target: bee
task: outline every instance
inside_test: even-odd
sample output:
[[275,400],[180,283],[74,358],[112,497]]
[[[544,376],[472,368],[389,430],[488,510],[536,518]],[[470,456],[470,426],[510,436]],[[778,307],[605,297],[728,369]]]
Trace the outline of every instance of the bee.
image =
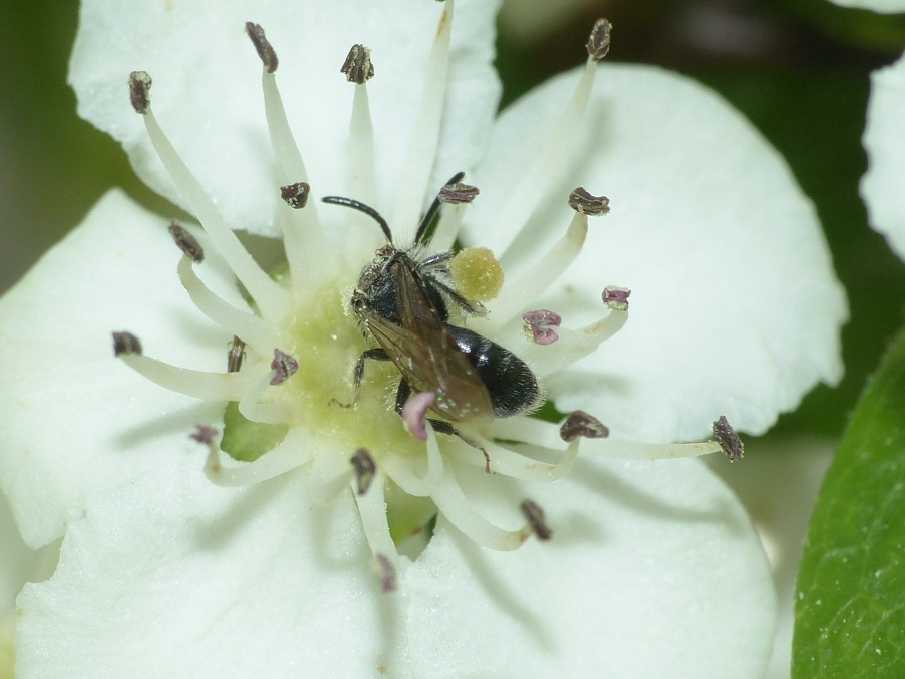
[[[392,361],[401,376],[395,399],[395,411],[400,414],[411,393],[432,392],[437,395],[430,409],[443,420],[427,418],[436,432],[455,436],[480,449],[456,428],[456,424],[467,421],[514,416],[537,407],[542,398],[537,378],[526,364],[511,352],[475,331],[449,322],[451,305],[457,307],[465,317],[486,313],[481,305],[467,299],[457,291],[448,276],[448,264],[455,254],[454,250],[420,256],[432,237],[431,229],[441,208],[439,193],[420,221],[412,245],[405,249],[396,248],[389,224],[376,210],[356,200],[339,196],[324,197],[323,202],[355,209],[370,216],[382,230],[387,242],[376,251],[374,259],[363,267],[349,305],[360,322],[366,335],[379,346],[362,352],[354,367],[353,384],[357,400],[367,361]],[[465,175],[459,172],[446,183],[446,187],[455,186]]]

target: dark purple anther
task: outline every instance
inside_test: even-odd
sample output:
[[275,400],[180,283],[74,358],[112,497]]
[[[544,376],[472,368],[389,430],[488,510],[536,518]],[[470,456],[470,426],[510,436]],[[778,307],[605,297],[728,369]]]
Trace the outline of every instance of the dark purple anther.
[[544,511],[537,503],[527,498],[521,503],[520,508],[533,532],[539,540],[544,541],[550,540],[552,536],[552,531],[546,523]]
[[373,480],[376,473],[376,465],[373,458],[368,450],[360,447],[350,459],[355,475],[358,495],[362,496],[366,494]]
[[370,56],[370,50],[362,44],[356,44],[351,47],[343,64],[340,72],[346,75],[348,81],[358,84],[363,84],[368,80],[374,76],[375,72]]
[[188,437],[201,444],[208,445],[214,443],[219,435],[219,430],[209,425],[197,425],[195,431]]
[[272,45],[266,37],[264,29],[261,25],[251,22],[246,22],[246,31],[262,62],[267,73],[273,73],[277,70],[279,62],[277,55]]
[[425,424],[425,418],[427,412],[436,400],[436,393],[432,391],[416,393],[409,397],[402,409],[401,417],[408,431],[419,440],[427,440],[427,435]]
[[530,332],[535,343],[542,346],[546,346],[555,343],[560,338],[555,328],[560,326],[562,321],[561,316],[555,312],[545,309],[539,309],[526,312],[522,315],[525,326],[526,332]]
[[375,557],[379,575],[382,593],[390,593],[396,591],[398,587],[396,570],[389,558],[382,554],[378,553]]
[[584,411],[578,410],[570,414],[560,427],[560,435],[563,440],[567,442],[572,442],[579,438],[605,438],[609,436],[609,429],[597,419]]
[[150,105],[150,99],[149,92],[152,84],[152,80],[148,73],[144,71],[134,71],[130,73],[129,80],[130,100],[133,107],[136,112],[143,115],[147,113]]
[[615,286],[609,286],[603,289],[602,298],[603,302],[611,309],[621,311],[627,310],[629,297],[631,293],[631,289]]
[[442,187],[438,195],[439,202],[446,204],[470,204],[480,193],[478,187],[458,182],[459,183],[449,184]]
[[298,182],[281,187],[281,197],[291,208],[296,209],[304,208],[307,204],[310,193],[310,185],[305,182]]
[[713,423],[713,435],[715,440],[721,447],[730,462],[735,462],[741,460],[744,456],[744,444],[725,416],[721,416],[718,420]]
[[271,364],[272,372],[271,385],[276,386],[281,385],[294,375],[299,369],[299,362],[291,356],[275,348],[274,353],[274,358]]
[[119,357],[125,355],[142,355],[142,350],[141,342],[138,337],[132,333],[127,331],[114,331],[112,334],[113,342],[114,356]]

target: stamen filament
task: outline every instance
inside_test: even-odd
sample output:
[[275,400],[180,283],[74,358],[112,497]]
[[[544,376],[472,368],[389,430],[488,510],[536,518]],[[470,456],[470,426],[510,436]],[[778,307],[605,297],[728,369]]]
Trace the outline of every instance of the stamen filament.
[[481,546],[502,551],[511,551],[521,546],[530,533],[530,528],[510,531],[499,528],[473,510],[461,487],[449,470],[444,468],[442,458],[433,428],[427,423],[427,434],[428,478],[432,480],[430,495],[443,517]]
[[588,227],[588,217],[576,211],[565,234],[556,244],[535,263],[513,276],[507,277],[502,291],[491,307],[494,317],[501,323],[507,322],[515,315],[526,308],[552,285],[568,268],[579,254],[586,239]]
[[363,496],[356,493],[354,480],[352,485],[355,498],[359,511],[365,536],[372,553],[376,559],[378,555],[382,555],[389,559],[394,566],[398,556],[395,546],[392,540],[388,523],[384,494],[384,479],[379,469],[371,486]]
[[149,107],[143,117],[148,135],[158,156],[178,190],[211,239],[214,246],[255,299],[265,317],[278,318],[283,316],[288,306],[288,295],[258,265],[241,243],[233,231],[227,226],[218,210],[180,157],[159,125],[152,111]]
[[195,273],[191,259],[186,255],[180,259],[177,269],[180,280],[196,307],[209,318],[220,325],[226,330],[241,337],[261,355],[266,355],[269,348],[275,344],[267,325],[258,316],[238,309],[221,298],[208,288]]
[[522,174],[523,178],[507,201],[498,219],[501,224],[523,225],[500,259],[505,270],[513,271],[528,259],[538,243],[544,242],[539,231],[547,227],[545,223],[531,219],[540,205],[547,197],[547,189],[560,183],[560,179],[568,167],[575,153],[575,142],[583,129],[582,120],[592,91],[598,64],[590,56],[572,98],[558,120],[551,124],[544,138],[546,142],[531,164]]
[[257,383],[252,389],[248,389],[240,399],[230,399],[239,401],[239,410],[242,415],[249,420],[264,424],[286,424],[291,420],[289,408],[284,403],[263,400],[265,392],[272,387],[272,375],[269,375]]
[[[315,198],[309,195],[307,205],[301,210],[290,210],[281,201],[277,208],[280,213],[280,224],[284,237],[284,245],[290,268],[293,287],[297,290],[303,286],[302,277],[321,270],[323,259],[319,254],[324,251],[324,234],[318,218]],[[265,112],[271,144],[279,168],[281,185],[303,182],[311,183],[302,154],[290,127],[276,79],[275,73],[269,73],[265,67],[262,77]],[[311,189],[316,194],[316,187]]]
[[353,190],[351,194],[364,202],[369,204],[373,203],[376,196],[374,145],[374,134],[366,82],[355,85],[352,113],[350,121],[349,144],[350,179]]
[[436,154],[446,90],[451,27],[454,15],[454,0],[446,0],[431,50],[425,75],[421,106],[414,128],[406,158],[398,184],[399,188],[392,222],[399,243],[407,243],[413,238]]
[[444,204],[441,208],[441,215],[431,241],[431,249],[438,252],[452,248],[461,230],[468,203],[462,203],[460,204]]
[[[544,449],[551,455],[562,455],[558,463],[552,464],[540,461],[498,444],[472,432],[468,432],[469,437],[473,438],[487,453],[492,461],[493,472],[513,478],[530,481],[552,481],[561,478],[571,470],[579,453],[579,440],[574,441],[564,450]],[[474,450],[465,450],[461,445],[447,447],[447,454],[454,456],[457,461],[473,466],[485,467],[484,458],[474,455]]]
[[248,386],[247,377],[239,373],[229,373],[223,374],[197,371],[181,368],[138,354],[123,354],[118,357],[127,365],[148,380],[167,390],[205,401],[239,401]]
[[382,459],[381,464],[382,468],[389,478],[407,494],[417,497],[429,497],[431,493],[431,489],[427,483],[413,471],[411,464],[408,460],[396,455],[389,455]]
[[238,487],[251,486],[278,477],[307,463],[314,456],[305,442],[304,432],[300,429],[290,429],[285,439],[278,445],[253,462],[239,464],[235,466],[224,466],[221,452],[217,442],[209,443],[209,453],[204,470],[206,475],[214,484],[224,487]]

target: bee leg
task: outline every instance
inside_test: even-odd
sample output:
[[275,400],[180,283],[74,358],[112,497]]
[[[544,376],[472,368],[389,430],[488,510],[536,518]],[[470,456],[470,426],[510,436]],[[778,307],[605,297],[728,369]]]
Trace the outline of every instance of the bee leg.
[[391,360],[389,356],[385,350],[381,348],[373,348],[365,351],[361,354],[356,362],[353,374],[353,400],[349,403],[343,403],[334,398],[330,399],[330,403],[337,405],[343,408],[351,408],[358,402],[359,398],[361,385],[364,376],[365,362],[368,360],[383,361],[387,361]]
[[411,393],[411,388],[405,379],[401,379],[396,393],[395,402],[395,410],[398,415],[402,415],[403,408]]
[[492,473],[491,466],[491,459],[486,450],[476,442],[472,440],[465,435],[448,422],[430,419],[428,421],[436,432],[447,435],[455,436],[470,446],[481,451],[485,459],[485,471],[488,475]]

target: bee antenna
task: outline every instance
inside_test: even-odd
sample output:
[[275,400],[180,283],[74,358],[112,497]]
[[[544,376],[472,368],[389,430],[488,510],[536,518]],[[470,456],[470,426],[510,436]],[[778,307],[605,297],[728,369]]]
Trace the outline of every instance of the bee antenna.
[[[438,193],[419,223],[414,240],[415,245],[421,245],[423,240],[425,243],[429,241],[429,228],[434,221],[441,205],[440,197]],[[465,172],[459,171],[444,184],[444,187],[456,184],[464,178]]]
[[393,240],[391,231],[389,226],[385,219],[373,208],[359,201],[349,198],[341,196],[326,196],[321,199],[325,203],[342,206],[354,209],[366,214],[375,220],[380,227],[388,242],[392,244]]

